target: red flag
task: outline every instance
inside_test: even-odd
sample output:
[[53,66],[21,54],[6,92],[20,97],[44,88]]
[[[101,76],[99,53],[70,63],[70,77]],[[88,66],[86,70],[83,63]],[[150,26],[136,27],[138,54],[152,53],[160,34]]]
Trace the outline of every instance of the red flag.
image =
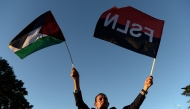
[[163,20],[159,20],[132,7],[128,6],[129,7],[120,8],[114,7],[108,10],[102,14],[97,23],[94,34],[94,37],[113,43],[117,45],[133,51],[150,57],[156,58],[157,53],[161,39],[164,22]]

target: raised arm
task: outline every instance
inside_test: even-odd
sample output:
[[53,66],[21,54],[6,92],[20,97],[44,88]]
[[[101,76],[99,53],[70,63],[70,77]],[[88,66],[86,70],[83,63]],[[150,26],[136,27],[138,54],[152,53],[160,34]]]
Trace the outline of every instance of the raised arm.
[[147,78],[146,79],[144,83],[144,86],[140,93],[136,98],[131,104],[131,105],[126,106],[122,109],[139,109],[145,98],[145,96],[148,92],[148,90],[153,84],[153,78],[154,77],[150,76]]
[[89,109],[89,107],[85,104],[83,100],[82,95],[80,88],[80,84],[79,75],[78,71],[74,68],[72,68],[71,73],[71,75],[70,75],[74,82],[74,94],[76,105],[78,108],[79,109]]

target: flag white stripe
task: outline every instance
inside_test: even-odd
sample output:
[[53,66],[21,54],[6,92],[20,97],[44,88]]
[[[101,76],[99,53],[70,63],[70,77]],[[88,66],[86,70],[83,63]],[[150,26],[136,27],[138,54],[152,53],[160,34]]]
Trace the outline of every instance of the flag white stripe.
[[16,48],[11,45],[8,45],[10,49],[14,52],[16,52],[20,50],[21,49]]
[[47,36],[47,35],[39,33],[39,32],[41,28],[40,26],[39,28],[38,28],[34,30],[29,33],[28,32],[28,36],[25,41],[22,47],[23,48],[29,45],[37,40],[37,39],[42,38],[46,36]]
[[16,52],[22,49],[23,48],[24,48],[29,45],[31,44],[40,38],[46,37],[47,35],[39,33],[39,32],[41,28],[41,27],[38,28],[26,34],[27,37],[24,43],[25,44],[23,44],[21,49],[16,48],[11,45],[8,45],[10,49],[14,52]]

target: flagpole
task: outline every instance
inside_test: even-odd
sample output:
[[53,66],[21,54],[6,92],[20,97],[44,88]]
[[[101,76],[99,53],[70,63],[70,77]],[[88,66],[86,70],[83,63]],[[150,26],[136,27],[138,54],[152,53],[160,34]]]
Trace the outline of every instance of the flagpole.
[[73,61],[71,55],[71,54],[67,45],[66,40],[65,42],[66,46],[69,53],[70,59],[71,59],[72,67],[74,67]]
[[154,58],[151,71],[150,74],[151,77],[154,69],[154,66],[156,59]]

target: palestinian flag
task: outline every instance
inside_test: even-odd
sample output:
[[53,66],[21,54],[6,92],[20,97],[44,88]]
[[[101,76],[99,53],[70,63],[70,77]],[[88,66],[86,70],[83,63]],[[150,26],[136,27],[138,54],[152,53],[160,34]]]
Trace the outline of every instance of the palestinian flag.
[[51,12],[52,11],[48,11],[41,15],[33,21],[16,36],[8,45],[11,50],[22,59],[31,54],[39,50],[52,45],[58,44],[65,41],[65,40],[64,36],[57,23],[54,17]]
[[107,41],[122,47],[141,54],[151,57],[156,58],[157,54],[157,53],[161,39],[164,22],[163,20],[160,20],[153,17],[134,8],[130,6],[121,8],[114,7],[104,12],[100,17],[97,23],[94,34],[94,37],[97,38]]

